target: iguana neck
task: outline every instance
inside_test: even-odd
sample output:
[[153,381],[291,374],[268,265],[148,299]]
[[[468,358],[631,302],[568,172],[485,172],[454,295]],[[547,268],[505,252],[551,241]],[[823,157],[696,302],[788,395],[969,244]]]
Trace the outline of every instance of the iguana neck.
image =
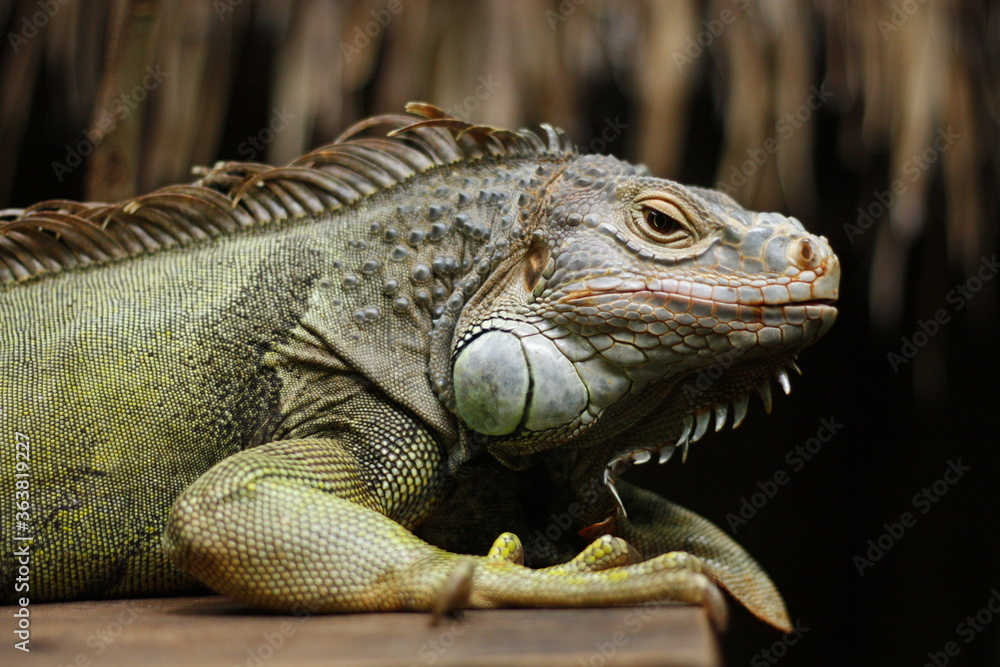
[[544,186],[561,167],[560,161],[550,157],[537,160],[491,158],[436,167],[297,230],[288,230],[302,243],[313,244],[321,257],[304,313],[281,353],[299,358],[328,359],[331,367],[349,367],[382,388],[395,401],[413,411],[443,436],[461,443],[450,452],[452,468],[468,458],[473,447],[464,428],[459,425],[449,408],[452,334],[457,320],[485,283],[501,279],[508,264],[518,261],[530,233],[523,227],[543,198]]

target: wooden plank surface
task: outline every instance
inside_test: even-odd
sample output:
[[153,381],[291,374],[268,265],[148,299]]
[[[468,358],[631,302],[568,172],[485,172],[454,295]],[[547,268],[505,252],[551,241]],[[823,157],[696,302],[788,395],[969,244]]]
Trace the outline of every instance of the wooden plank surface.
[[473,665],[602,667],[609,664],[704,667],[720,665],[717,643],[703,610],[692,606],[654,606],[600,609],[470,611],[431,627],[428,615],[412,613],[294,616],[262,613],[221,597],[178,598],[38,604],[30,606],[30,654],[14,649],[15,607],[4,607],[0,665],[71,665],[82,667],[105,665],[217,665],[255,667],[286,665]]

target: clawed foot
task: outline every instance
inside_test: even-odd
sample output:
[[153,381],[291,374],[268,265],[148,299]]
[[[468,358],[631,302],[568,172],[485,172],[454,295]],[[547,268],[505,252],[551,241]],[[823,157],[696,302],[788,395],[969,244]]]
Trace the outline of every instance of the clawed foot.
[[436,617],[463,607],[484,608],[517,606],[530,607],[568,607],[628,605],[653,601],[703,605],[717,630],[725,630],[728,612],[725,600],[702,561],[686,552],[669,552],[641,562],[637,551],[621,538],[606,535],[597,539],[570,561],[556,566],[534,570],[523,566],[523,547],[515,534],[506,533],[499,535],[485,558],[458,557],[438,594],[433,609]]

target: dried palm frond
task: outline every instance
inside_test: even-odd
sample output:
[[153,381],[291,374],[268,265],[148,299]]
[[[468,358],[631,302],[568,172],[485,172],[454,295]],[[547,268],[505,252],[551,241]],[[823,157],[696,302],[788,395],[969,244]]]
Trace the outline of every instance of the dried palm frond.
[[[45,131],[57,156],[42,178],[16,190],[17,204],[60,195],[114,201],[188,178],[190,167],[223,158],[285,163],[334,137],[348,123],[370,113],[396,111],[412,99],[431,100],[459,119],[510,127],[547,121],[564,127],[579,140],[594,132],[594,149],[622,139],[601,122],[609,113],[628,129],[626,158],[644,162],[657,174],[688,180],[685,168],[714,160],[716,183],[750,208],[783,210],[812,219],[845,255],[868,263],[872,324],[883,336],[906,328],[905,313],[926,310],[909,281],[917,241],[943,239],[944,246],[919,260],[939,267],[931,293],[945,293],[957,275],[969,275],[995,245],[1000,144],[1000,37],[986,33],[1000,25],[1000,5],[974,1],[914,3],[817,0],[813,3],[737,0],[614,2],[607,0],[346,1],[192,0],[117,0],[107,3],[45,3],[0,1],[0,19],[7,24],[7,47],[0,56],[0,200],[10,200],[20,168],[27,169]],[[835,190],[822,176],[834,169],[857,175],[858,190]],[[86,171],[81,193],[64,192],[80,161]],[[824,214],[832,202],[854,201],[847,219]],[[713,122],[722,147],[693,130]],[[250,117],[258,120],[250,135],[234,133]],[[994,305],[980,299],[972,307],[992,317]],[[943,151],[939,137],[950,132],[954,138]],[[163,74],[152,82],[149,68]]]

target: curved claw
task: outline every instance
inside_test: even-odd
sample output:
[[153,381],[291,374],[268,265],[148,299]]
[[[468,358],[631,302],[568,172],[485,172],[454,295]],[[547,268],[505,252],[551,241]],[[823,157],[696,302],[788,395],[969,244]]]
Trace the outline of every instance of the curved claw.
[[468,606],[468,602],[471,595],[473,583],[475,566],[474,558],[461,558],[456,562],[438,596],[434,601],[431,610],[431,626],[437,625],[443,617]]

